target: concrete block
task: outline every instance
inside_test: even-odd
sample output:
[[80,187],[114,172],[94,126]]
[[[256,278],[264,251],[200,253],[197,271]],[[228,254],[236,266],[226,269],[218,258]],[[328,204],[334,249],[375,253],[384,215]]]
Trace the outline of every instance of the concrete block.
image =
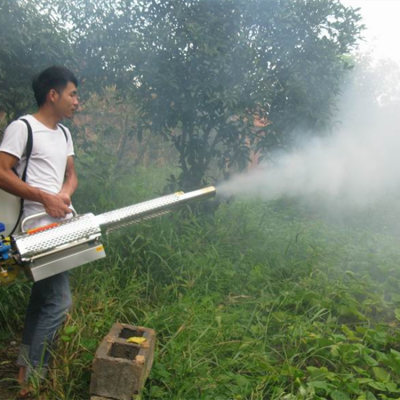
[[92,396],[91,395],[90,400],[113,400],[108,398],[96,396]]
[[[155,338],[155,334],[154,330],[147,328],[124,324],[115,323],[109,333],[103,340],[96,352],[93,364],[93,371],[90,388],[90,394],[101,398],[96,400],[102,400],[102,398],[117,400],[131,400],[133,396],[139,394],[150,372],[154,357]],[[127,343],[127,339],[134,336],[137,337],[143,337],[147,340],[139,345],[137,344]]]

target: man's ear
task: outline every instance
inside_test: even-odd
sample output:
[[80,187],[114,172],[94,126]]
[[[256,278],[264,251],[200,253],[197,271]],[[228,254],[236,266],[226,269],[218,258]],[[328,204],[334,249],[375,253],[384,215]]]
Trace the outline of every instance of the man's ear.
[[54,89],[51,89],[49,92],[47,97],[50,102],[53,103],[57,102],[59,97],[59,93]]

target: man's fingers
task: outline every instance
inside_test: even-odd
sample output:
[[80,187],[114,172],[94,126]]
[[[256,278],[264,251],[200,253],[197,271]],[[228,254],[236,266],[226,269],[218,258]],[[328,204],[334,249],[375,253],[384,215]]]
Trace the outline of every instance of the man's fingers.
[[56,218],[64,218],[68,214],[72,213],[72,211],[69,207],[70,203],[70,200],[68,196],[63,194],[56,194],[52,195],[46,196],[46,200],[44,204],[46,211],[51,217]]
[[71,200],[70,196],[64,193],[59,193],[59,195],[65,204],[68,206],[71,204]]

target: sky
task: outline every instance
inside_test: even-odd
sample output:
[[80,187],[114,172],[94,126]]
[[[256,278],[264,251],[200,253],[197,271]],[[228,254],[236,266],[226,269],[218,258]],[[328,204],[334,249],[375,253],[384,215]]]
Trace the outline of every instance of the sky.
[[340,0],[344,5],[356,8],[362,8],[360,12],[363,18],[363,22],[367,27],[364,33],[365,42],[360,45],[360,51],[365,52],[373,50],[373,55],[376,59],[389,58],[394,60],[400,64],[400,47],[399,43],[400,35],[400,0]]

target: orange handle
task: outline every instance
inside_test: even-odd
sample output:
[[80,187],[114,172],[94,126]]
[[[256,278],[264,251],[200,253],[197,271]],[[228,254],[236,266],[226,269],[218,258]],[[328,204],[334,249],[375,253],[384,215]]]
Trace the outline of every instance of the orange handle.
[[43,231],[54,228],[60,225],[57,223],[52,223],[41,227],[40,227],[28,230],[27,233],[29,235],[30,235]]

